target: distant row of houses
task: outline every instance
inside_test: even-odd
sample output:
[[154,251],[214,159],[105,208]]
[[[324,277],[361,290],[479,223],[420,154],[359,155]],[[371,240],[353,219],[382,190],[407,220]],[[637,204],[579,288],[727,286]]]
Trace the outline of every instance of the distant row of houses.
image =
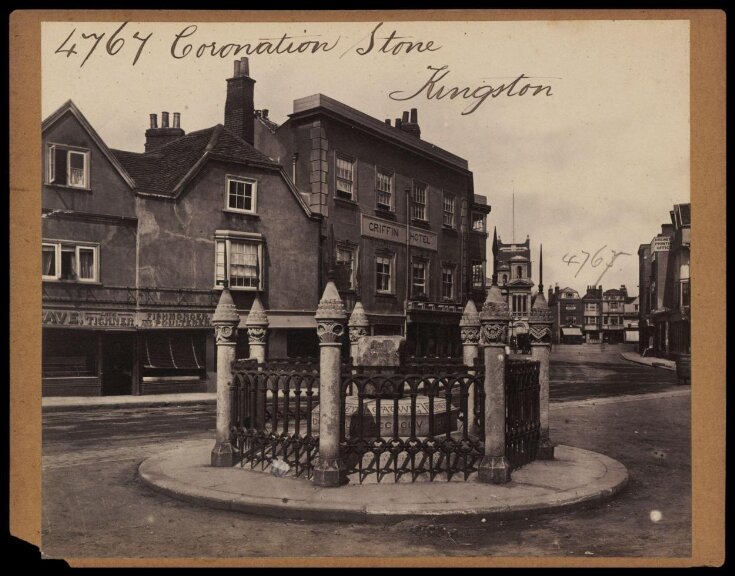
[[548,290],[548,298],[549,306],[552,311],[553,323],[552,342],[559,344],[595,343],[620,344],[639,341],[639,315],[640,309],[638,297],[628,295],[627,288],[623,285],[618,289],[603,290],[602,286],[588,286],[584,296],[580,296],[579,292],[570,287],[560,288],[558,284]]

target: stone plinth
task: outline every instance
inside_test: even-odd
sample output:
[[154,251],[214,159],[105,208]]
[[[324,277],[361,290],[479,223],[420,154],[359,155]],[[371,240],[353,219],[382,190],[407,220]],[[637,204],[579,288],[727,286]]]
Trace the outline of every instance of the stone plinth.
[[[363,437],[368,438],[374,438],[378,436],[376,417],[377,400],[373,399],[363,399],[362,418],[359,412],[359,399],[355,396],[346,398],[345,406],[346,422],[346,432],[348,436],[359,434],[361,419],[363,428]],[[446,433],[448,428],[450,432],[458,430],[459,408],[451,406],[447,412],[446,400],[442,398],[434,398],[434,436],[438,436]],[[380,436],[384,438],[392,437],[394,433],[394,400],[382,399],[380,409]],[[416,437],[426,437],[429,433],[429,398],[420,396],[416,401]],[[398,437],[407,438],[411,436],[411,399],[407,397],[398,400]],[[319,433],[319,405],[312,412],[312,430],[315,435]]]
[[404,338],[400,336],[362,336],[357,344],[357,353],[354,359],[354,364],[362,366],[399,366],[401,357],[402,349],[405,342]]

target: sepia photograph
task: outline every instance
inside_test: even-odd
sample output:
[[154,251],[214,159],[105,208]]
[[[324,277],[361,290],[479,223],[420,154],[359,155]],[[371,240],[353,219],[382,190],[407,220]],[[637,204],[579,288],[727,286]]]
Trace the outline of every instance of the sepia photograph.
[[31,115],[34,203],[20,218],[40,234],[27,249],[38,337],[28,361],[37,367],[40,444],[40,549],[43,559],[82,560],[84,565],[142,565],[173,558],[182,566],[204,559],[300,565],[414,561],[419,565],[500,559],[560,559],[560,566],[621,559],[684,564],[695,555],[693,468],[703,441],[693,426],[693,395],[708,383],[697,378],[696,295],[706,291],[705,269],[693,274],[703,218],[713,207],[697,202],[693,153],[693,23],[686,17],[512,19],[481,12],[351,13],[211,16],[109,17],[79,11],[39,21],[37,116]]

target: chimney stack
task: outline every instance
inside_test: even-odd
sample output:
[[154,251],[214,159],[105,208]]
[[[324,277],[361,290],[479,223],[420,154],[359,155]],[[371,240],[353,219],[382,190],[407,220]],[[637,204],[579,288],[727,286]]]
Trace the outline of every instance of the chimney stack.
[[[254,87],[255,81],[249,75],[249,64],[247,56],[234,62],[234,74],[232,78],[227,79],[227,90],[225,108],[224,126],[250,144],[254,144],[254,120],[255,116],[254,101]],[[263,117],[267,117],[267,109],[262,112]]]
[[419,138],[421,133],[417,118],[417,108],[410,108],[410,114],[407,110],[403,112],[402,125],[402,129],[406,132],[415,136]]
[[173,113],[173,127],[169,126],[169,112],[161,112],[161,127],[159,128],[157,122],[157,114],[150,114],[150,128],[145,131],[145,151],[148,152],[155,150],[185,135],[184,130],[180,128],[180,113]]

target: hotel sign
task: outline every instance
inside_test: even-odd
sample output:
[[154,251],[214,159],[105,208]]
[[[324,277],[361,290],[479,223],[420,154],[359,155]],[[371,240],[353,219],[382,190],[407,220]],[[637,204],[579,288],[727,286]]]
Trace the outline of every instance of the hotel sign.
[[[363,214],[361,222],[361,232],[362,236],[375,238],[385,240],[402,244],[406,244],[407,229],[405,225],[395,223],[390,221],[372,217]],[[410,246],[438,251],[438,239],[436,234],[419,228],[410,228]]]

